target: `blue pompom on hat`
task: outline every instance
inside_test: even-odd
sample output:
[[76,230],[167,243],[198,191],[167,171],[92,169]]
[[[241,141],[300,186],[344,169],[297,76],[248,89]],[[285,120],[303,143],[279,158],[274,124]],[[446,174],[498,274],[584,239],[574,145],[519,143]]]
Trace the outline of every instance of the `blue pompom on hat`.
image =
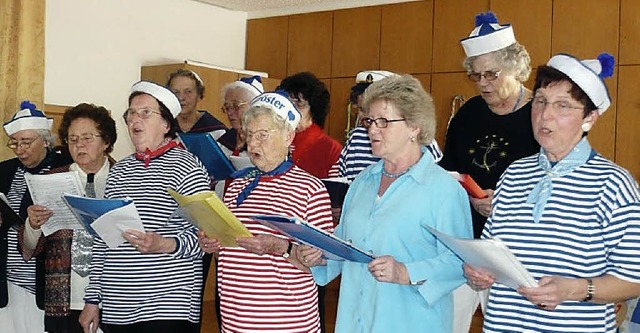
[[481,13],[475,17],[475,27],[469,36],[460,41],[467,57],[477,56],[496,51],[507,47],[517,42],[511,24],[500,25],[497,18],[493,12]]
[[37,109],[35,105],[29,101],[26,100],[21,103],[19,111],[15,113],[11,120],[5,122],[3,126],[6,133],[10,136],[21,130],[51,130],[53,123],[53,119],[46,116],[42,111]]
[[285,119],[292,129],[295,130],[301,119],[301,113],[296,107],[294,103],[290,100],[287,92],[283,90],[275,90],[277,91],[264,93],[254,98],[250,103],[250,107],[260,106],[269,108],[275,111],[277,115]]
[[260,76],[256,75],[257,76],[246,77],[240,78],[238,81],[241,83],[245,84],[249,87],[254,90],[259,94],[260,94],[264,93],[264,88],[262,84],[262,80]]
[[605,53],[601,53],[596,59],[580,60],[571,55],[562,53],[554,56],[547,62],[547,65],[558,70],[566,75],[585,92],[597,108],[599,114],[604,113],[611,104],[611,99],[609,95],[607,87],[603,79],[613,75],[615,60],[611,54]]
[[178,99],[172,91],[165,87],[161,85],[152,82],[146,81],[140,81],[131,86],[131,93],[140,92],[147,94],[153,97],[163,104],[166,108],[167,107],[174,118],[181,112],[182,108]]

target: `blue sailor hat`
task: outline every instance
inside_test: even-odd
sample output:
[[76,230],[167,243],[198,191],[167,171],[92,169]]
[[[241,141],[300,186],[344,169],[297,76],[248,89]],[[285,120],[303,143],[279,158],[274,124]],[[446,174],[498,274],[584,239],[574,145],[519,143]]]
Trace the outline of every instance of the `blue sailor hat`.
[[5,122],[3,126],[6,133],[10,136],[19,131],[28,129],[35,130],[51,130],[53,123],[53,119],[46,116],[43,111],[36,109],[35,105],[26,99],[20,106],[20,110],[15,113],[11,120]]
[[515,36],[511,24],[500,25],[497,18],[493,12],[481,13],[475,17],[475,27],[469,36],[460,41],[467,57],[477,56],[499,50],[516,43]]

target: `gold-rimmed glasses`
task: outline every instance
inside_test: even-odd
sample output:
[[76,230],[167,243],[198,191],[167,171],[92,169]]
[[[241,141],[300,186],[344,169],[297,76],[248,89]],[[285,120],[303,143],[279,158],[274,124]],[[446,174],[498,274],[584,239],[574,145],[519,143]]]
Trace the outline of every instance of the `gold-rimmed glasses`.
[[253,139],[261,143],[270,139],[271,135],[272,132],[276,132],[278,130],[274,129],[262,129],[253,132],[247,131],[245,133],[246,142],[249,143]]
[[537,110],[541,110],[545,109],[549,104],[552,110],[561,114],[567,114],[570,110],[579,109],[584,110],[585,106],[580,106],[572,105],[567,101],[562,100],[558,100],[553,102],[549,102],[544,96],[535,96],[532,101],[532,108]]
[[18,141],[19,140],[13,140],[9,141],[6,145],[9,149],[15,150],[19,148],[25,149],[29,149],[33,143],[39,139],[41,137],[37,136],[39,137],[31,138],[24,138]]
[[128,108],[123,115],[124,121],[128,121],[132,120],[135,115],[136,117],[136,115],[142,119],[146,119],[150,118],[152,114],[161,114],[160,110],[155,110],[151,108],[144,108],[138,109]]
[[495,81],[500,75],[502,71],[503,70],[500,70],[496,71],[487,71],[480,73],[475,72],[471,72],[467,73],[468,78],[472,81],[474,82],[478,82],[483,78],[488,81]]
[[221,110],[226,113],[227,113],[233,110],[233,111],[238,112],[241,108],[243,106],[248,104],[248,102],[244,101],[232,101],[234,102],[225,103],[221,106]]
[[101,135],[100,134],[88,133],[84,133],[79,136],[77,135],[71,135],[69,136],[64,140],[67,145],[74,145],[74,146],[82,142],[83,142],[88,144],[94,142],[95,138],[97,137],[101,137]]

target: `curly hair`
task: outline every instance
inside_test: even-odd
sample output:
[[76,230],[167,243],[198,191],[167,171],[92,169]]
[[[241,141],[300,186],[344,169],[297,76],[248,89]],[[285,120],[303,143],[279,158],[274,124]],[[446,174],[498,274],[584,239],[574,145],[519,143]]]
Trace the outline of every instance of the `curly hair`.
[[426,92],[419,81],[410,75],[407,74],[403,75],[394,75],[372,83],[365,91],[363,97],[363,107],[368,115],[371,104],[377,101],[385,101],[395,106],[401,117],[406,119],[407,124],[418,127],[420,132],[417,138],[419,143],[423,145],[429,144],[433,141],[436,129],[436,125],[435,108],[432,97]]
[[287,92],[292,97],[299,98],[301,97],[309,103],[312,121],[320,127],[323,128],[327,116],[329,112],[330,94],[324,83],[317,78],[312,72],[301,72],[290,76],[281,81],[281,82],[277,89],[281,89]]
[[[502,49],[488,53],[494,55],[495,59],[502,68],[513,73],[515,77],[519,82],[526,82],[531,72],[530,57],[525,47],[517,42]],[[481,55],[464,58],[463,65],[467,72],[472,72],[472,63]]]
[[69,128],[74,120],[82,118],[93,120],[100,135],[104,142],[108,144],[106,151],[106,153],[112,152],[117,136],[115,121],[111,116],[111,112],[104,107],[86,103],[82,103],[67,109],[64,114],[58,132],[59,137],[65,142],[68,135]]

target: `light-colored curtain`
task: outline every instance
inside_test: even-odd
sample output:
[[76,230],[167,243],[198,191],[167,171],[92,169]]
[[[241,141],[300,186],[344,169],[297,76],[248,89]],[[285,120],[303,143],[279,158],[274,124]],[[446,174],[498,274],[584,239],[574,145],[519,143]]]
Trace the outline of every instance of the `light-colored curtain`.
[[[41,111],[44,106],[44,72],[45,14],[46,0],[0,0],[0,103],[3,123],[12,117],[17,110],[20,102],[25,99],[30,99]],[[3,129],[0,129],[0,161],[14,156],[13,152],[6,147],[7,137]]]

